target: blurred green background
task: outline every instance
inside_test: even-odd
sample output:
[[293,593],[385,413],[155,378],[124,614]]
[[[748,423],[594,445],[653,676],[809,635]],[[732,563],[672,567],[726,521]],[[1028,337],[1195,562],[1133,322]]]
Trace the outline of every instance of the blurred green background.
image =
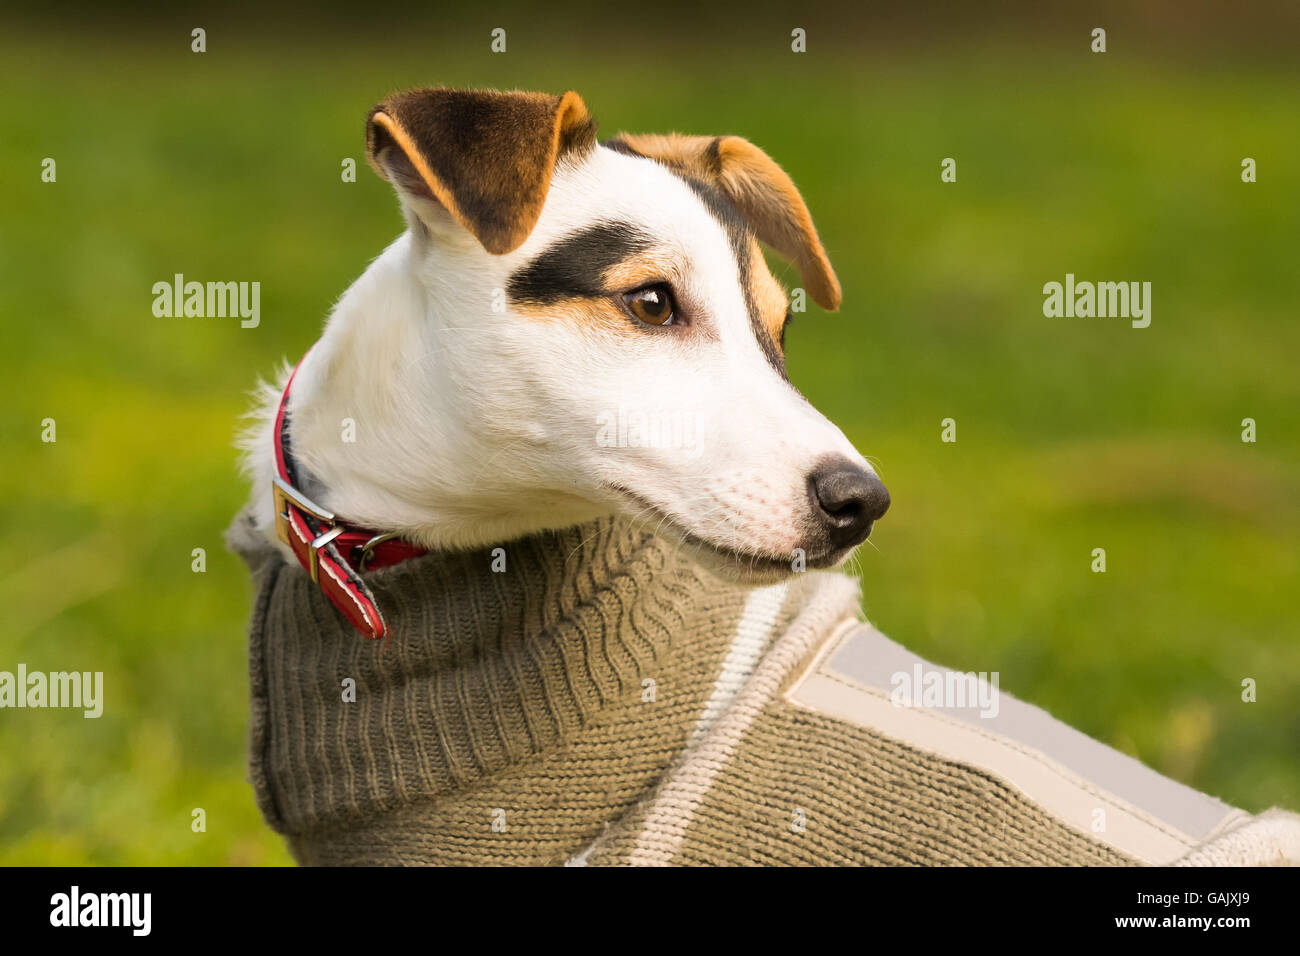
[[[744,134],[779,159],[802,188],[845,289],[841,313],[801,315],[788,337],[792,380],[878,463],[895,502],[858,562],[871,619],[922,656],[961,669],[1000,671],[1002,687],[1166,773],[1250,810],[1300,803],[1300,449],[1299,302],[1300,97],[1294,4],[1264,4],[1250,16],[1210,4],[1155,4],[1046,15],[1028,3],[1001,7],[998,16],[903,4],[845,13],[799,5],[630,9],[626,15],[495,6],[456,16],[340,7],[312,16],[195,11],[152,23],[73,9],[56,20],[9,20],[0,31],[1,286],[4,484],[0,485],[0,670],[103,670],[106,712],[96,721],[72,711],[0,710],[0,863],[288,863],[280,839],[262,824],[245,781],[247,576],[220,536],[247,496],[231,443],[251,385],[313,342],[333,301],[402,228],[395,199],[362,160],[363,115],[391,88],[432,84],[580,91],[607,136],[619,130]],[[235,319],[155,319],[151,286],[179,271],[192,278],[262,282],[261,327],[245,331]],[[1042,285],[1069,272],[1081,279],[1152,281],[1153,323],[1042,317]],[[1092,27],[1108,28],[1108,53],[1089,52]],[[490,53],[489,30],[507,28],[507,53]],[[808,30],[808,53],[790,52],[792,27]],[[193,26],[207,29],[207,53],[189,51]],[[957,159],[958,182],[940,183],[942,158]],[[1107,549],[1108,573],[1089,571],[1094,547]],[[57,160],[57,183],[40,182],[42,158]],[[1258,183],[1240,181],[1245,156],[1258,161]],[[358,160],[357,183],[340,181],[343,158]],[[958,442],[940,443],[943,418],[956,419]],[[1258,421],[1258,443],[1240,440],[1244,417]],[[1258,681],[1258,702],[1241,702],[1242,679]],[[57,419],[57,443],[39,440],[45,417]],[[191,571],[193,548],[207,549],[207,573]],[[190,832],[194,807],[206,809],[207,832]]]

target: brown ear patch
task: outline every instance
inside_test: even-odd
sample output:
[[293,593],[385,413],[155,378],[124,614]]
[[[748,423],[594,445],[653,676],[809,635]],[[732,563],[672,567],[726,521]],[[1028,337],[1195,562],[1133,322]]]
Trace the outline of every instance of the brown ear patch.
[[786,172],[760,148],[738,136],[712,137],[650,134],[642,135],[621,134],[606,145],[657,160],[678,173],[718,186],[744,217],[758,238],[794,263],[810,296],[823,308],[834,311],[842,301],[841,288],[802,197]]
[[[436,200],[492,254],[505,254],[523,243],[540,217],[557,159],[568,151],[583,151],[595,145],[595,125],[579,95],[571,91],[559,96],[537,93],[438,89],[417,89],[392,95],[370,111],[367,122],[367,159],[380,176],[389,181],[391,167],[398,186]],[[401,152],[385,161],[385,152],[393,148]]]

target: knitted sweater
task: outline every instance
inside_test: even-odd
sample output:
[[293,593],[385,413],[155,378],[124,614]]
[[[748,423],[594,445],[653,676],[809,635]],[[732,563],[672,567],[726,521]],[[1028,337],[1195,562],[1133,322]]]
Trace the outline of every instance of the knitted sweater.
[[1206,840],[1247,823],[1250,838],[1216,852],[1244,855],[1243,862],[1300,857],[1300,830],[1289,817],[1261,845],[1257,820],[1170,781],[1002,693],[997,718],[965,706],[900,706],[885,683],[925,665],[858,620],[857,585],[842,575],[809,572],[777,586],[749,589],[714,577],[661,540],[615,518],[478,551],[430,554],[366,575],[394,630],[381,644],[363,641],[298,568],[258,536],[242,514],[229,537],[252,571],[257,594],[250,632],[251,728],[250,772],[260,809],[302,864],[1162,864],[1207,849]]

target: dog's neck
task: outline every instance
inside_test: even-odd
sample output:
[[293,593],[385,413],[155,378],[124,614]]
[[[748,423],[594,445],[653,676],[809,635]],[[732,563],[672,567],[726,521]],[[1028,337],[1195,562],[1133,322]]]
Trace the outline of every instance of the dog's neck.
[[[476,324],[492,320],[489,295],[481,293],[485,277],[466,276],[455,245],[433,244],[415,227],[386,249],[338,302],[324,333],[300,365],[287,408],[294,453],[308,479],[304,491],[352,524],[398,534],[430,548],[464,548],[573,525],[607,514],[610,509],[543,487],[529,500],[520,500],[517,484],[494,482],[494,468],[518,468],[527,454],[526,439],[514,434],[482,397],[495,386],[506,397],[512,385],[508,369],[497,369],[474,346]],[[247,442],[254,485],[254,509],[261,532],[273,538],[270,478],[273,473],[272,430],[274,396],[268,396],[258,427]],[[482,260],[466,251],[466,261]]]

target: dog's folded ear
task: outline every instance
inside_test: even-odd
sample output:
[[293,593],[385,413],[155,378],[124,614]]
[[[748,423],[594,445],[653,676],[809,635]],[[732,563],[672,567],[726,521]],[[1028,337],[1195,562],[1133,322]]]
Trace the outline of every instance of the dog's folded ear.
[[436,202],[493,254],[509,253],[525,241],[540,216],[558,158],[567,151],[591,149],[595,141],[595,125],[579,95],[571,91],[559,96],[537,93],[460,90],[425,88],[391,95],[371,110],[367,122],[367,160],[380,176],[415,198]]
[[841,302],[841,288],[815,228],[806,204],[788,174],[765,151],[739,136],[632,135],[621,134],[605,145],[628,148],[633,152],[656,160],[679,172],[718,187],[746,219],[759,239],[796,264],[808,294],[822,307],[833,312]]

